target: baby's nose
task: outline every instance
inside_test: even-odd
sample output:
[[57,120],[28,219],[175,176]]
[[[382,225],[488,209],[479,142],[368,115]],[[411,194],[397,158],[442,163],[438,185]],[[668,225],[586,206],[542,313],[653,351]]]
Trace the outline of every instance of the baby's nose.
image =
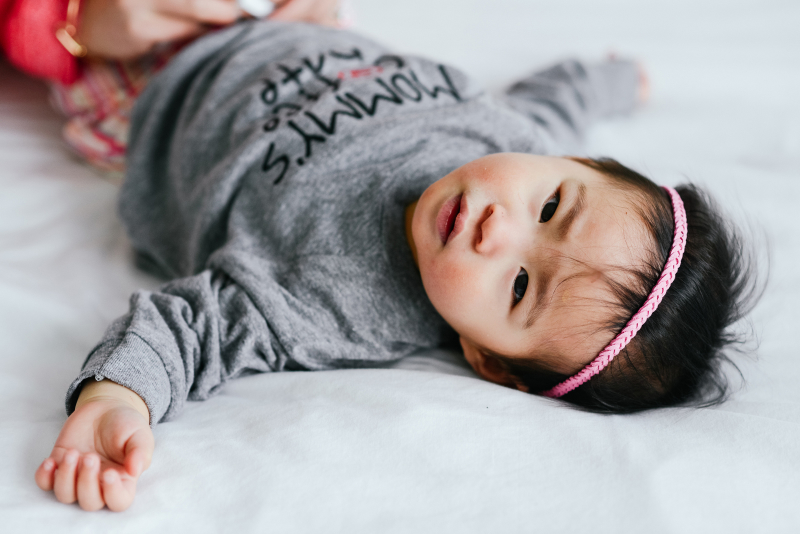
[[476,251],[482,254],[495,254],[507,249],[513,238],[513,227],[511,219],[503,208],[498,205],[491,205],[487,207],[479,224],[475,242]]

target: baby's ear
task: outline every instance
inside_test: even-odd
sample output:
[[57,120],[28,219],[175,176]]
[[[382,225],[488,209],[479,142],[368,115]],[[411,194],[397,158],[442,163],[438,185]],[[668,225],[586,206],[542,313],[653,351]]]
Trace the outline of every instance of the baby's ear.
[[527,388],[514,376],[496,359],[486,354],[483,350],[467,339],[460,337],[460,342],[466,359],[473,369],[481,378],[497,384],[527,392]]

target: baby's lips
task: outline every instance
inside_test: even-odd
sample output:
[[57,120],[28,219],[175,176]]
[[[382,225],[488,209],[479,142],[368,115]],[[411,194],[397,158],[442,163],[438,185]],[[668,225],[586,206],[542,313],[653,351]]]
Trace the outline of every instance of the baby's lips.
[[440,209],[435,220],[437,232],[443,245],[447,243],[448,239],[457,211],[462,199],[462,195],[456,195],[445,202]]
[[448,237],[450,239],[454,238],[462,232],[466,226],[466,224],[468,217],[468,207],[466,195],[462,194],[460,200],[457,214],[453,223],[452,228]]

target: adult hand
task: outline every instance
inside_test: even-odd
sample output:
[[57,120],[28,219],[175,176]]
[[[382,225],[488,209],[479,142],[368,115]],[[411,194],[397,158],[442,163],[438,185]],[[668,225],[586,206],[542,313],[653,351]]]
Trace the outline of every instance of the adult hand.
[[70,504],[77,501],[82,509],[89,511],[100,510],[105,504],[112,511],[126,510],[134,500],[137,481],[142,472],[149,467],[154,449],[154,438],[149,425],[149,416],[146,405],[135,393],[109,381],[97,384],[91,384],[91,390],[84,387],[76,409],[65,423],[49,457],[40,465],[35,474],[36,483],[43,491],[53,490],[59,502]]
[[339,25],[339,12],[341,0],[282,0],[274,2],[277,4],[275,9],[269,18],[273,20],[314,23],[324,25],[336,27]]
[[146,53],[157,43],[186,39],[201,33],[209,25],[225,25],[233,22],[242,14],[235,0],[83,0],[76,39],[87,48],[88,55],[116,59],[130,59]]

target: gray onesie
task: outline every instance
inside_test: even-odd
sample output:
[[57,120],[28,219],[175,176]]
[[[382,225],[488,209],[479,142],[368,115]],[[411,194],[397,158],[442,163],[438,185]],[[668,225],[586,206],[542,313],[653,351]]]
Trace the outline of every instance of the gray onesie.
[[126,176],[120,199],[120,213],[140,257],[170,281],[155,292],[139,291],[131,297],[129,313],[114,322],[90,355],[66,395],[67,412],[72,412],[83,380],[106,377],[137,392],[147,403],[153,424],[177,415],[187,399],[205,399],[229,378],[252,372],[386,365],[419,348],[452,344],[457,337],[429,303],[404,235],[404,211],[431,183],[473,159],[495,152],[564,153],[575,149],[587,124],[597,117],[629,111],[635,105],[636,67],[627,61],[588,65],[570,60],[514,84],[502,100],[489,97],[456,69],[426,59],[397,55],[357,34],[310,25],[248,21],[208,35],[182,51],[139,97],[133,115]]

